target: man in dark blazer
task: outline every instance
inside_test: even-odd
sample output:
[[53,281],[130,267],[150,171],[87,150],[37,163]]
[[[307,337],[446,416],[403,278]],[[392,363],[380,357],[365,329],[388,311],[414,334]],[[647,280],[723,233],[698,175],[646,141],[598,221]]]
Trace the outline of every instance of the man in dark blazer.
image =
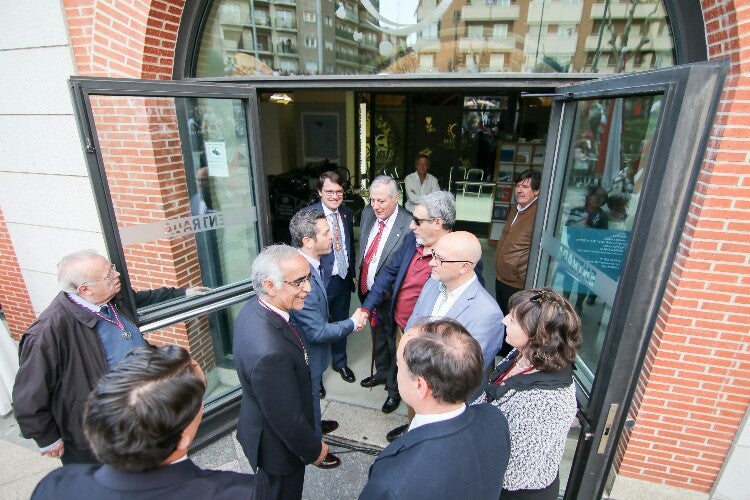
[[[320,272],[322,256],[331,253],[331,245],[332,239],[330,225],[321,211],[314,209],[302,209],[293,216],[290,222],[290,232],[292,243],[309,264],[310,282],[311,289],[306,298],[302,309],[290,311],[290,323],[302,337],[308,349],[311,373],[314,421],[316,434],[320,437],[325,433],[333,432],[338,426],[338,422],[331,420],[321,421],[320,394],[321,380],[330,358],[330,342],[344,338],[356,328],[361,329],[367,316],[358,310],[351,318],[336,322],[329,322],[326,290]],[[337,467],[340,463],[339,458],[329,452],[324,462],[324,468]]]
[[[388,265],[401,247],[404,240],[410,232],[409,228],[412,218],[412,214],[399,205],[400,192],[396,181],[388,176],[377,176],[370,185],[370,205],[363,210],[361,218],[360,252],[362,256],[358,286],[360,302],[364,302],[380,272]],[[373,355],[376,371],[372,377],[367,377],[360,382],[363,387],[371,387],[385,382],[388,373],[394,361],[395,351],[395,335],[391,313],[390,294],[386,294],[378,304],[377,311],[377,325],[373,330]],[[396,409],[401,399],[397,401],[389,396],[383,407],[384,412],[389,413]],[[397,393],[395,386],[391,389]]]
[[289,311],[301,309],[310,290],[310,269],[307,261],[297,250],[287,245],[271,245],[260,252],[253,262],[251,270],[251,281],[258,296],[252,298],[242,309],[235,322],[233,345],[234,361],[242,388],[242,399],[238,423],[237,437],[252,467],[262,469],[268,476],[272,497],[279,499],[300,499],[304,480],[305,464],[321,465],[328,453],[328,447],[315,432],[308,347],[299,333],[289,324]]
[[269,499],[267,479],[263,471],[253,475],[201,469],[185,456],[202,418],[205,378],[201,370],[185,349],[174,345],[161,346],[141,346],[132,351],[110,372],[102,377],[86,403],[84,430],[93,451],[104,465],[70,465],[53,471],[38,484],[32,495],[33,499],[75,498],[80,499],[127,498],[131,499],[150,498],[178,499],[191,498],[231,499],[240,498]]
[[368,481],[360,496],[360,500],[444,498],[457,498],[497,500],[500,496],[504,476],[510,454],[510,439],[507,421],[500,411],[487,404],[466,406],[465,400],[483,379],[482,356],[479,345],[459,323],[449,319],[441,319],[422,324],[406,332],[397,350],[399,389],[405,401],[416,410],[416,415],[407,433],[386,447],[371,466]]
[[[343,178],[336,172],[330,171],[320,175],[318,183],[318,191],[321,201],[310,206],[323,212],[331,227],[332,241],[332,251],[320,256],[321,270],[326,286],[329,320],[333,322],[346,320],[349,316],[351,295],[355,290],[355,258],[352,210],[343,204],[344,196]],[[348,365],[346,349],[347,345],[347,336],[330,342],[331,366],[346,382],[352,383],[357,379]],[[325,395],[325,390],[321,389],[321,397]]]

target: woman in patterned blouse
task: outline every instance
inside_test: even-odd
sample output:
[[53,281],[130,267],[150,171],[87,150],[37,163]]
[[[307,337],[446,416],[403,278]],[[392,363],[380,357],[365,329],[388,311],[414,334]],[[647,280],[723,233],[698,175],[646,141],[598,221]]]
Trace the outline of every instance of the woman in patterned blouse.
[[486,401],[500,410],[508,420],[511,439],[511,455],[504,479],[502,499],[556,499],[559,491],[559,467],[563,454],[568,433],[577,411],[575,391],[572,374],[572,367],[581,341],[580,320],[570,304],[557,292],[549,288],[522,290],[513,295],[509,302],[509,312],[503,320],[506,330],[506,341],[515,348],[495,369],[477,402]]

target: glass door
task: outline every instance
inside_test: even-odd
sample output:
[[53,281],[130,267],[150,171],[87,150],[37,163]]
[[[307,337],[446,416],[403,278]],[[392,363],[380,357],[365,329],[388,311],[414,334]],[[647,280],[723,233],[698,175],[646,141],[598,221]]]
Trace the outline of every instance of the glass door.
[[565,494],[566,498],[599,498],[619,443],[672,264],[697,177],[727,67],[723,61],[609,78],[557,89],[548,141],[547,158],[536,224],[538,228],[530,261],[529,286],[550,286],[564,293],[582,318],[583,341],[576,364],[575,377],[578,390],[580,430],[577,447]]
[[206,405],[214,406],[239,398],[239,383],[233,365],[231,336],[234,318],[251,293],[250,265],[264,243],[270,242],[265,177],[260,169],[256,91],[254,87],[130,80],[71,79],[71,90],[77,106],[81,133],[110,258],[122,275],[123,287],[138,314],[138,324],[151,343],[175,343],[187,348],[201,365],[207,377]]

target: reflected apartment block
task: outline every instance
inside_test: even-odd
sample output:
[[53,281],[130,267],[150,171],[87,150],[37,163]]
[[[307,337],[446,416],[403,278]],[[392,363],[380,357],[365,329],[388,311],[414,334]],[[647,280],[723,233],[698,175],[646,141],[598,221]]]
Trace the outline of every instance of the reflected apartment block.
[[[379,51],[381,43],[386,41],[398,50],[404,50],[404,37],[390,37],[376,29],[377,21],[359,2],[346,0],[338,2],[309,0],[232,0],[223,2],[211,14],[219,19],[207,23],[214,46],[220,48],[223,67],[219,70],[203,70],[207,74],[218,76],[317,74],[357,74],[374,72],[383,61]],[[376,0],[372,5],[379,6]]]
[[[458,0],[453,2],[434,27],[418,34],[414,48],[419,55],[419,71],[458,72],[599,72],[638,71],[674,65],[672,41],[661,0],[634,1],[629,0]],[[423,0],[417,11],[417,19],[424,19],[440,5],[434,0]]]

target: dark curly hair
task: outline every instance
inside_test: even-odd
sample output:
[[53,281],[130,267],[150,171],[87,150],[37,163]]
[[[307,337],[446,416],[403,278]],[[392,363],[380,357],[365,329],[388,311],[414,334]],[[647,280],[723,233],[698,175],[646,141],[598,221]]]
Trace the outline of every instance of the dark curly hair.
[[551,372],[556,371],[574,362],[581,342],[581,326],[580,319],[569,302],[556,291],[550,288],[535,288],[517,292],[509,299],[509,311],[530,339],[524,349],[524,355],[538,371]]

